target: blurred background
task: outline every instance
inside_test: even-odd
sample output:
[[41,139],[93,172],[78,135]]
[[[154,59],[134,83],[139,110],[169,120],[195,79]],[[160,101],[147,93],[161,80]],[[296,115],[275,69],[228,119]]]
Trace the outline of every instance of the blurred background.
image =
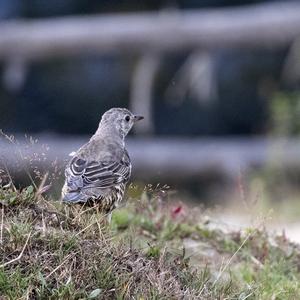
[[[300,126],[300,1],[184,0],[139,1],[105,0],[92,1],[72,0],[47,1],[43,0],[0,0],[0,127],[6,135],[13,135],[18,139],[9,141],[7,136],[2,138],[0,155],[3,169],[9,169],[20,182],[23,167],[41,177],[50,169],[55,170],[56,179],[60,179],[69,154],[85,142],[95,131],[102,114],[111,107],[126,107],[146,117],[129,136],[128,145],[133,162],[133,180],[138,184],[169,185],[171,196],[184,202],[203,203],[208,206],[220,205],[230,220],[236,220],[248,211],[268,212],[273,208],[276,222],[282,220],[296,223],[300,213],[300,145],[298,137]],[[62,188],[58,183],[53,190]]]

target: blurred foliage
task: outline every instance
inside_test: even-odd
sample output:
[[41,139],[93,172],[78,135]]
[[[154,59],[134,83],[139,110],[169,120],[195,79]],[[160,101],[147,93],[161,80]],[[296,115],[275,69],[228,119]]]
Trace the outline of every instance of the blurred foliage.
[[290,92],[285,90],[276,92],[270,99],[269,104],[269,118],[268,136],[276,140],[270,139],[270,143],[267,149],[267,161],[264,167],[252,170],[247,179],[248,191],[249,198],[258,200],[259,205],[258,209],[260,212],[269,210],[271,207],[276,209],[280,216],[287,215],[293,219],[298,214],[300,209],[299,205],[300,185],[300,172],[299,165],[290,161],[286,156],[285,148],[288,138],[297,138],[300,133],[300,93],[296,91]]
[[271,100],[270,106],[270,110],[271,124],[270,133],[276,136],[289,136],[296,135],[300,133],[300,92],[277,92]]

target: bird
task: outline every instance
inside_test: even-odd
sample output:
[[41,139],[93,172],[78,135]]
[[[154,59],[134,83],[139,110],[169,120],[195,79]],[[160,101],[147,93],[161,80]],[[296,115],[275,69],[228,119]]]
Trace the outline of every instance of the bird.
[[122,202],[127,182],[130,180],[132,166],[130,158],[125,146],[125,138],[135,123],[143,119],[143,116],[135,115],[125,108],[111,108],[102,115],[98,128],[89,141],[76,151],[72,153],[72,157],[66,167],[65,172],[65,182],[62,191],[62,201],[68,203],[94,204],[106,216],[110,223],[112,211]]

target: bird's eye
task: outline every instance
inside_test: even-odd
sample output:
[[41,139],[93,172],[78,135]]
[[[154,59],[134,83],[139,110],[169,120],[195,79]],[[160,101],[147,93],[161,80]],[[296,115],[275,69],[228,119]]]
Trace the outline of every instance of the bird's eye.
[[130,121],[130,116],[128,114],[125,118],[125,121],[128,122]]

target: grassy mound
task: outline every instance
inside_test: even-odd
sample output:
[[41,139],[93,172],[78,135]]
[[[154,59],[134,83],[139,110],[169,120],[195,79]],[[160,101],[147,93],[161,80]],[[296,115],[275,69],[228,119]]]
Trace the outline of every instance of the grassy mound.
[[135,200],[130,200],[127,206],[116,211],[110,225],[105,224],[105,219],[94,208],[72,207],[43,198],[32,186],[17,191],[12,185],[0,188],[0,299],[241,299],[300,299],[300,250],[298,246],[291,243],[283,236],[270,236],[260,227],[250,228],[244,232],[226,232],[215,226],[198,210],[192,210],[180,204],[169,204],[159,192],[149,197],[144,193]]

